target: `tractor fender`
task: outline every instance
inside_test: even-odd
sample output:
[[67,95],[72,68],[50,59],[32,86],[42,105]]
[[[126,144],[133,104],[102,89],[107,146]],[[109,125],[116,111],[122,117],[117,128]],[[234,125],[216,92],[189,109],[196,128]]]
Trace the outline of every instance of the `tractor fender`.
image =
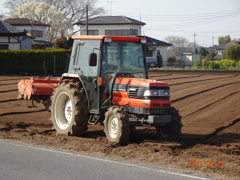
[[76,80],[80,82],[85,91],[85,94],[88,102],[88,110],[90,108],[89,105],[90,104],[88,94],[86,92],[87,92],[84,84],[79,74],[67,73],[63,73],[62,76],[62,78],[60,79],[64,80],[71,79],[72,80]]

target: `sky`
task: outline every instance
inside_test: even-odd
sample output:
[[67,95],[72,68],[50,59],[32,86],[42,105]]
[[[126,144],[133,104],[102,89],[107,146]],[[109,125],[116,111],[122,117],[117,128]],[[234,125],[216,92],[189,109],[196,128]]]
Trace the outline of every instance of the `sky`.
[[[214,44],[218,44],[218,37],[229,35],[233,39],[235,38],[240,39],[240,0],[150,0],[146,1],[142,0],[98,0],[96,7],[103,7],[106,11],[106,15],[123,15],[146,23],[146,25],[142,27],[142,34],[159,40],[166,41],[165,37],[172,36],[181,36],[186,38],[190,42],[196,42],[198,45],[206,47],[211,46]],[[2,4],[6,1],[4,0],[0,0],[0,13],[7,13],[9,9],[5,9]]]

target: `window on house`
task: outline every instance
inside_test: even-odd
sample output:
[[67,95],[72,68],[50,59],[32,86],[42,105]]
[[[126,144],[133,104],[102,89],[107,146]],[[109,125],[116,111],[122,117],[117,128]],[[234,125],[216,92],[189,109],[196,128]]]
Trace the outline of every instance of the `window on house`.
[[[99,30],[88,30],[88,35],[99,35]],[[80,33],[82,35],[87,35],[86,32],[86,30],[81,30]]]
[[80,33],[80,35],[87,35],[86,30],[81,30]]
[[137,36],[138,34],[138,29],[130,29],[130,35],[134,35]]
[[105,30],[105,34],[107,35],[114,36],[129,36],[129,30]]
[[99,31],[97,30],[88,30],[88,34],[91,35],[99,35]]
[[43,31],[37,30],[32,30],[28,31],[27,35],[31,36],[32,37],[43,37]]
[[9,45],[7,44],[0,44],[0,50],[9,50]]

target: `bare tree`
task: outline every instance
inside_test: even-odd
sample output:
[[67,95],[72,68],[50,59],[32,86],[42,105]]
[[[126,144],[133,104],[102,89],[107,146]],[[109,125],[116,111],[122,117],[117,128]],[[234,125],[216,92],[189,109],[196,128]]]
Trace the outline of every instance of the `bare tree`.
[[[166,41],[172,44],[172,46],[169,50],[170,56],[176,56],[178,57],[183,53],[188,50],[188,51],[192,51],[195,52],[194,47],[194,43],[190,42],[185,38],[181,36],[169,36],[165,38]],[[199,45],[195,44],[196,47],[199,47],[197,46]]]
[[172,45],[172,49],[171,47],[172,53],[172,55],[175,56],[180,56],[185,50],[188,43],[187,39],[183,37],[177,36],[169,36],[165,38],[167,42],[171,43]]
[[2,14],[0,14],[0,21],[2,21],[4,17],[4,15]]

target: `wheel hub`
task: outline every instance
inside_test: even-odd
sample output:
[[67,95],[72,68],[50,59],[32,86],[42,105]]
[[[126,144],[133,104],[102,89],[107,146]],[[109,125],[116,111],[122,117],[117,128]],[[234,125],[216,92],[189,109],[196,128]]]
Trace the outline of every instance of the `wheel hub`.
[[64,113],[65,111],[65,115],[67,122],[67,124],[69,124],[72,118],[72,104],[70,100],[70,99],[66,102],[65,106],[65,110]]
[[56,102],[54,106],[55,112],[54,110],[54,114],[56,121],[56,122],[59,128],[63,130],[67,129],[71,123],[73,114],[73,109],[72,102],[69,96],[66,92],[63,92],[59,94],[56,100]]
[[113,138],[117,137],[118,127],[118,121],[116,117],[112,119],[110,124],[110,128],[109,131],[110,129],[110,134],[112,138]]

